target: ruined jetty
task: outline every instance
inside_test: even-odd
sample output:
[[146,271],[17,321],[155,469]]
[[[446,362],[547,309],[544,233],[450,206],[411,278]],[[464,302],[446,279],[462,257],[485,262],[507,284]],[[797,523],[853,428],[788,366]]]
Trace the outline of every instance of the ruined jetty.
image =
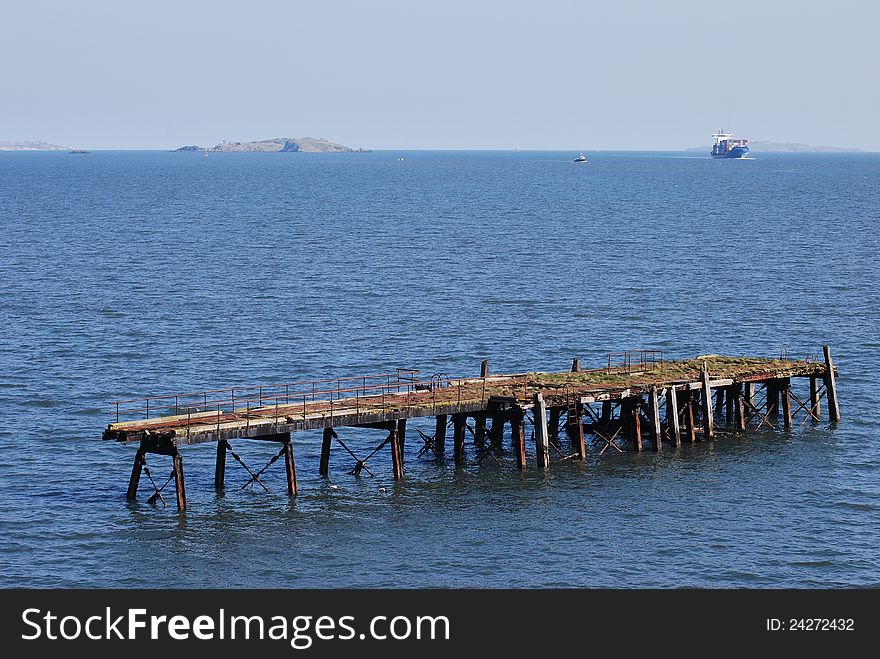
[[[559,462],[586,460],[589,452],[601,455],[679,446],[683,443],[711,441],[720,433],[731,434],[821,420],[823,399],[831,422],[841,419],[836,386],[837,371],[828,345],[821,356],[802,359],[702,355],[692,359],[668,360],[661,351],[645,350],[609,353],[602,366],[584,370],[575,358],[569,371],[490,374],[488,361],[483,361],[480,376],[453,378],[441,372],[425,378],[415,369],[396,369],[392,372],[151,396],[111,402],[113,419],[103,432],[103,439],[138,446],[126,497],[134,501],[144,472],[155,490],[149,500],[164,502],[161,491],[173,481],[178,510],[186,509],[186,491],[181,448],[210,442],[216,444],[215,488],[224,488],[228,454],[249,474],[248,484],[267,489],[260,476],[279,460],[286,471],[287,493],[295,496],[298,488],[293,436],[304,443],[321,432],[320,475],[328,476],[331,450],[343,450],[353,461],[352,475],[373,474],[367,463],[387,448],[394,480],[404,479],[407,420],[425,419],[428,423],[414,424],[419,439],[417,456],[456,462],[494,460],[505,450],[513,450],[517,467],[546,469]],[[267,465],[256,471],[246,464],[230,443],[239,440],[274,441],[280,448]],[[346,442],[344,428],[369,428],[381,433],[378,444],[361,459]],[[156,483],[145,459],[148,454],[171,457],[171,471],[163,486]],[[447,455],[447,435],[452,431],[451,457]],[[465,455],[469,436],[473,442],[473,455]]]

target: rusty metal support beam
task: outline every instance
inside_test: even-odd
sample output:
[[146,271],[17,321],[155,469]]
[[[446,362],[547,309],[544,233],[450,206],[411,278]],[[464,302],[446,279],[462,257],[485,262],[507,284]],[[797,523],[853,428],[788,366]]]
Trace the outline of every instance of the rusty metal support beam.
[[743,396],[743,385],[739,384],[735,384],[731,388],[733,403],[733,421],[735,429],[740,432],[745,432],[746,428],[746,417]]
[[510,415],[512,442],[514,450],[516,454],[517,467],[520,469],[526,469],[526,457],[524,411],[518,407],[514,407]]
[[399,449],[401,465],[403,465],[405,461],[405,451],[406,429],[406,419],[397,419],[397,438]]
[[456,464],[460,464],[463,460],[465,439],[467,424],[467,414],[452,414],[453,428],[454,456],[454,460]]
[[392,463],[393,473],[395,481],[402,480],[404,475],[403,466],[403,462],[401,452],[401,448],[399,440],[399,431],[397,426],[394,426],[391,430],[389,436],[389,441],[391,448]]
[[790,378],[783,378],[779,380],[780,385],[779,389],[781,395],[782,409],[784,428],[788,429],[792,429],[791,393],[790,388],[791,387]]
[[821,404],[819,392],[819,378],[816,376],[810,376],[810,402],[811,414],[815,422],[821,419]]
[[434,441],[434,450],[435,454],[438,458],[442,458],[445,453],[446,432],[448,420],[447,415],[438,415],[436,418]]
[[775,377],[766,381],[766,416],[771,419],[778,418],[779,408],[779,384]]
[[142,472],[145,458],[145,450],[141,447],[139,447],[136,453],[130,478],[127,494],[127,500],[132,501],[136,500],[137,491],[139,484],[140,477]]
[[226,456],[228,445],[227,441],[222,439],[217,442],[216,457],[214,484],[215,490],[220,491],[224,489],[225,483]]
[[329,472],[329,464],[330,454],[334,432],[333,428],[327,427],[323,431],[322,443],[319,466],[319,475],[324,476],[328,476]]
[[292,440],[288,437],[283,443],[284,453],[284,460],[288,494],[292,496],[296,495],[298,490],[297,484],[296,469]]
[[551,440],[558,441],[558,436],[559,424],[561,416],[561,409],[557,407],[549,408],[548,432],[548,436]]
[[186,493],[182,454],[175,450],[173,457],[173,469],[175,484],[177,508],[179,512],[183,512],[186,508]]

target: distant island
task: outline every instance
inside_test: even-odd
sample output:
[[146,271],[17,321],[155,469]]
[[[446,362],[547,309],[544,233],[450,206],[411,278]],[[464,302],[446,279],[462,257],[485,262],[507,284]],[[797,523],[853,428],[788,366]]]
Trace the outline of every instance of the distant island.
[[[783,142],[761,141],[750,140],[749,147],[752,152],[780,152],[793,153],[797,152],[808,153],[869,153],[866,150],[854,148],[846,148],[826,146],[814,146],[797,143]],[[711,145],[689,148],[684,151],[691,152],[704,152],[709,153],[711,150]]]
[[325,139],[308,137],[298,138],[287,138],[282,137],[257,141],[241,142],[231,142],[226,140],[210,148],[191,145],[184,146],[174,150],[176,152],[198,151],[225,152],[271,152],[332,153],[361,153],[370,151],[363,149],[355,149],[331,142]]
[[0,151],[69,151],[70,147],[49,143],[42,141],[30,141],[26,140],[20,141],[4,141],[0,140]]

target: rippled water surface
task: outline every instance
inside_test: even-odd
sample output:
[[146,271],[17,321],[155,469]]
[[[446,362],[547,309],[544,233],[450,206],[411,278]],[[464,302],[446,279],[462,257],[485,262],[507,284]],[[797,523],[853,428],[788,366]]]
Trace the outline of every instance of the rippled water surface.
[[[595,153],[586,166],[570,162],[575,153],[543,153],[201,154],[148,152],[0,153],[0,523],[0,586],[726,586],[880,586],[880,448],[877,383],[880,309],[877,225],[880,213],[880,156],[756,154],[753,160],[721,161],[675,154]],[[111,400],[131,395],[379,371],[399,366],[471,376],[488,357],[494,371],[565,370],[574,356],[597,366],[606,351],[652,347],[678,358],[703,353],[816,355],[829,342],[840,368],[841,425],[804,425],[654,453],[599,456],[592,447],[586,465],[557,464],[547,473],[516,471],[511,455],[476,465],[472,445],[464,468],[417,457],[417,432],[408,432],[406,480],[394,485],[387,450],[369,462],[376,476],[350,477],[351,459],[334,450],[329,481],[317,476],[320,432],[295,435],[301,494],[289,501],[278,464],[265,474],[270,493],[240,488],[245,474],[230,460],[226,494],[213,492],[213,444],[184,449],[189,507],[185,516],[147,504],[147,485],[135,505],[123,499],[135,448],[102,442]],[[345,430],[342,438],[361,455],[381,441],[379,431]],[[276,447],[239,441],[235,450],[256,466],[270,459]],[[151,456],[156,474],[167,475],[167,460]]]

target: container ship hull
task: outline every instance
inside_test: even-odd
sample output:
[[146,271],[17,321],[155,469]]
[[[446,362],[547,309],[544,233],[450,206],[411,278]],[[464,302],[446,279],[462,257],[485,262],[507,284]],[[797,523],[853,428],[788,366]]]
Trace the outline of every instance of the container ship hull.
[[717,158],[742,158],[749,153],[749,147],[734,147],[725,153],[719,154],[712,153],[712,157]]
[[749,140],[745,139],[734,139],[732,134],[722,129],[712,135],[713,143],[711,154],[713,158],[743,158],[749,151]]

